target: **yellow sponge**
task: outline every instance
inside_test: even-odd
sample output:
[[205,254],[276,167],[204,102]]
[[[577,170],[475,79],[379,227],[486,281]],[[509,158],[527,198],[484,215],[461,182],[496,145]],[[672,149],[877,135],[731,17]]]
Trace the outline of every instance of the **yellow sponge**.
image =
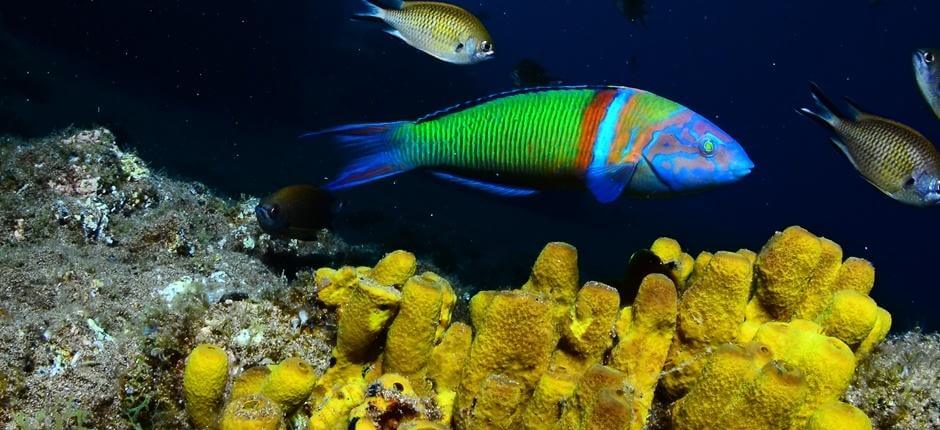
[[420,276],[414,276],[407,280],[402,288],[402,298],[399,312],[389,327],[383,359],[383,373],[398,373],[410,379],[422,395],[428,394],[424,384],[424,374],[435,342],[444,303],[444,297],[449,286],[439,277],[431,273],[427,273]]
[[199,429],[206,429],[215,428],[219,403],[223,395],[228,377],[228,358],[226,352],[220,347],[209,344],[201,344],[194,348],[187,358],[183,378],[183,384],[186,401],[186,408],[194,425]]
[[317,380],[316,374],[313,368],[301,358],[293,357],[281,361],[279,364],[270,366],[270,373],[261,388],[261,393],[277,403],[288,411],[299,405],[308,398]]
[[575,305],[571,308],[562,332],[563,346],[576,354],[584,361],[591,364],[597,363],[613,343],[612,331],[619,311],[619,294],[616,289],[598,282],[588,282],[579,290]]
[[838,338],[850,346],[855,346],[861,343],[873,329],[878,318],[878,308],[874,300],[858,291],[846,289],[836,292],[832,297],[828,307],[820,318],[820,322],[826,334]]
[[257,366],[245,370],[234,378],[232,387],[231,396],[232,399],[246,395],[260,393],[263,385],[270,373],[270,369],[266,366]]
[[617,345],[610,354],[610,366],[625,373],[627,382],[633,387],[633,395],[629,402],[633,411],[634,428],[641,429],[646,422],[647,414],[652,402],[657,384],[675,333],[677,308],[677,293],[673,282],[662,274],[652,274],[645,277],[641,283],[632,310],[631,322],[626,332],[618,332],[620,339]]
[[577,262],[577,249],[569,244],[561,242],[553,242],[546,245],[537,258],[528,281],[520,288],[524,291],[550,298],[555,304],[566,307],[574,303],[579,284],[579,276]]
[[831,401],[820,406],[812,415],[806,427],[806,430],[872,430],[872,424],[867,416],[859,409],[851,405],[838,401]]
[[758,256],[756,266],[757,294],[765,308],[779,320],[789,320],[797,305],[802,302],[806,293],[805,286],[817,264],[822,253],[822,247],[819,238],[801,227],[792,226],[774,235],[764,246]]
[[387,286],[400,286],[405,283],[407,279],[414,275],[416,268],[416,259],[413,253],[401,250],[396,250],[384,256],[366,275],[371,278],[379,284]]
[[717,252],[710,260],[703,273],[695,278],[693,283],[684,294],[679,305],[678,326],[688,344],[694,346],[712,345],[733,341],[737,336],[739,326],[745,318],[745,311],[750,293],[753,274],[753,268],[747,258],[737,253],[725,252]]
[[338,322],[337,341],[333,354],[337,362],[352,363],[363,363],[371,361],[378,353],[375,343],[379,337],[388,326],[397,311],[401,298],[401,292],[393,287],[379,285],[368,278],[364,278],[353,290],[347,303],[340,307]]
[[892,322],[892,318],[890,313],[884,309],[879,307],[877,311],[878,315],[875,325],[871,331],[856,349],[855,353],[857,361],[861,361],[869,355],[877,345],[883,341],[890,330]]
[[865,295],[869,294],[874,285],[875,275],[875,270],[872,264],[868,261],[864,259],[853,257],[849,257],[842,265],[833,285],[833,291],[837,291],[843,289],[850,289],[855,290]]
[[260,394],[251,394],[232,399],[224,409],[220,423],[221,430],[277,430],[281,428],[282,422],[282,412],[276,403]]

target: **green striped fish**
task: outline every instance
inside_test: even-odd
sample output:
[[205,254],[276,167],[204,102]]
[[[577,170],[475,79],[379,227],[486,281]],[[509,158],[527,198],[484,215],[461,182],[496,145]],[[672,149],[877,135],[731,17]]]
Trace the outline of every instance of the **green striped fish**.
[[696,190],[736,181],[750,172],[754,165],[737,142],[705,118],[674,102],[645,91],[626,87],[554,87],[521,90],[496,95],[456,106],[413,121],[350,125],[312,133],[305,136],[332,135],[363,154],[326,186],[328,190],[347,188],[414,169],[425,169],[444,179],[506,196],[530,195],[543,188],[562,185],[586,186],[600,202],[613,202],[624,190],[640,194],[666,194]]
[[378,19],[388,25],[387,33],[400,39],[409,45],[443,61],[458,64],[472,64],[491,58],[494,53],[493,42],[485,27],[474,15],[457,6],[445,3],[424,1],[391,1],[392,8],[382,8],[366,0],[360,0],[363,5],[363,11],[356,14],[357,17]]

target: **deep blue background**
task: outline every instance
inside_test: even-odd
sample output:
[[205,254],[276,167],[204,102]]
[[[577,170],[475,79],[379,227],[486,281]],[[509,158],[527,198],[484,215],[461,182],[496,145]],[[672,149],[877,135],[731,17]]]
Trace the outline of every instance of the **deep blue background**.
[[523,57],[534,58],[567,83],[613,83],[643,88],[680,102],[711,118],[745,146],[758,168],[740,184],[697,195],[668,200],[623,200],[604,207],[585,194],[551,194],[522,202],[495,198],[411,174],[341,194],[350,213],[381,210],[385,218],[364,227],[338,226],[345,237],[426,251],[434,248],[437,262],[472,284],[490,288],[520,284],[540,247],[549,240],[569,241],[579,248],[583,278],[609,280],[619,276],[630,253],[661,235],[676,237],[690,251],[749,248],[757,250],[774,231],[796,223],[842,244],[846,254],[872,259],[878,270],[874,298],[895,316],[895,328],[940,327],[937,305],[940,210],[912,208],[892,201],[863,181],[841,154],[832,149],[825,131],[792,111],[810,103],[807,82],[816,80],[834,99],[847,94],[875,113],[899,120],[940,142],[940,124],[917,93],[910,58],[915,47],[940,46],[940,2],[933,0],[885,0],[874,7],[865,0],[727,2],[651,0],[645,27],[620,17],[612,1],[453,1],[483,17],[498,50],[496,60],[469,67],[441,63],[378,31],[374,25],[347,20],[355,1],[89,1],[3,1],[0,15],[0,132],[36,137],[68,125],[106,124],[154,165],[181,177],[197,180],[228,194],[261,194],[293,182],[319,182],[339,169],[342,159],[322,143],[296,141],[296,134],[345,123],[411,119],[446,106],[510,88],[512,66]]

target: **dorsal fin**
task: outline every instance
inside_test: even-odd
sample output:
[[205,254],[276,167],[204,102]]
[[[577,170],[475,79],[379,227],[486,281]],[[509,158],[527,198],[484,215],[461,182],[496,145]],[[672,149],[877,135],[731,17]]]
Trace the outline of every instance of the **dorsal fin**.
[[415,123],[418,124],[436,119],[446,115],[461,111],[496,99],[515,95],[548,91],[561,90],[573,90],[592,89],[596,90],[611,89],[627,89],[627,87],[604,85],[572,85],[568,86],[546,86],[517,89],[496,93],[439,110],[419,118]]
[[849,108],[848,113],[851,118],[856,121],[860,120],[866,117],[872,116],[868,112],[868,111],[859,106],[859,104],[852,99],[848,97],[844,97],[845,100]]

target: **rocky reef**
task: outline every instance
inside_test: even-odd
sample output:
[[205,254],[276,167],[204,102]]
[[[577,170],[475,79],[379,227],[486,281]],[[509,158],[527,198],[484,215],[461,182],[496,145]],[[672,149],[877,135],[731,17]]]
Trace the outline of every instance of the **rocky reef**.
[[71,130],[35,142],[0,142],[0,378],[0,422],[9,428],[381,429],[917,429],[938,427],[940,341],[935,334],[906,333],[890,336],[891,316],[868,296],[875,284],[875,266],[861,258],[844,258],[839,244],[794,226],[775,234],[757,253],[749,250],[685,253],[675,239],[659,238],[649,248],[669,270],[644,277],[631,303],[621,303],[621,292],[609,285],[579,279],[577,249],[561,242],[547,244],[533,265],[529,279],[514,289],[471,291],[408,252],[349,245],[326,230],[311,242],[275,240],[262,233],[253,222],[254,199],[226,200],[197,184],[169,179],[117,144],[107,130]]

